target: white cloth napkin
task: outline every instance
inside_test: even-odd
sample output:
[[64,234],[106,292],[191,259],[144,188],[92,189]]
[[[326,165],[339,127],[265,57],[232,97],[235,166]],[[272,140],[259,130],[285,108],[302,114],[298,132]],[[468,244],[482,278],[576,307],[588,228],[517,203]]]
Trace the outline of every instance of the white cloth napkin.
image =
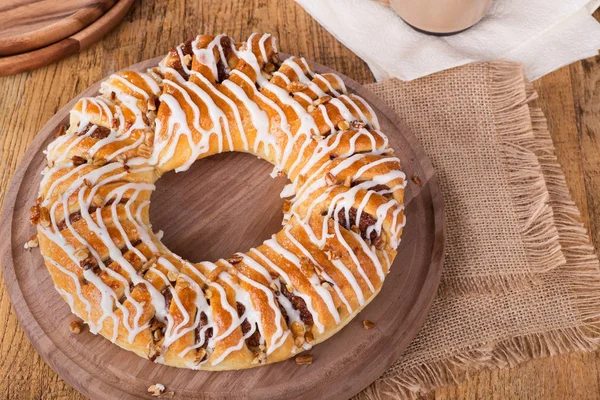
[[534,80],[560,67],[581,59],[597,55],[600,48],[600,24],[590,15],[600,4],[600,0],[494,0],[488,13],[481,22],[464,32],[453,36],[437,37],[419,33],[404,23],[391,7],[371,0],[296,0],[299,4],[340,41],[368,63],[377,80],[395,77],[405,80],[411,80],[439,71],[477,61],[503,60],[523,62],[528,79]]

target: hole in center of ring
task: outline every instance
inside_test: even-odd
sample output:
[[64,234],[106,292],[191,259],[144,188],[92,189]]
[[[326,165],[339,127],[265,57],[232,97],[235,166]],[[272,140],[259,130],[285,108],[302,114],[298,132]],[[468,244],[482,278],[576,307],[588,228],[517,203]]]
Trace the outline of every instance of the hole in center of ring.
[[285,177],[271,178],[270,174],[273,169],[273,165],[250,154],[234,152],[216,155],[196,161],[189,170],[177,173],[172,171],[164,174],[156,183],[156,189],[151,198],[150,219],[154,232],[163,231],[164,235],[162,241],[171,251],[192,262],[215,261],[221,258],[229,258],[234,252],[246,252],[252,247],[256,247],[281,229],[283,200],[279,194],[288,181]]

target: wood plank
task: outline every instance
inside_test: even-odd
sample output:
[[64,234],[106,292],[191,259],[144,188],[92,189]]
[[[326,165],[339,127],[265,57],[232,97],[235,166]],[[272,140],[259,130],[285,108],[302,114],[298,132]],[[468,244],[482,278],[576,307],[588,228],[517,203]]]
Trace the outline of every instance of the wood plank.
[[[39,70],[0,79],[0,203],[2,203],[8,183],[27,146],[44,123],[73,96],[106,74],[141,60],[164,54],[172,44],[198,32],[224,32],[240,37],[255,30],[270,31],[280,37],[280,47],[291,53],[302,55],[335,69],[362,83],[372,82],[373,78],[365,64],[336,40],[293,1],[268,0],[180,1],[157,0],[150,2],[137,2],[120,26],[86,51]],[[590,99],[589,94],[597,92],[598,83],[592,84],[590,76],[598,70],[597,59],[589,72],[579,63],[544,77],[536,86],[540,93],[538,103],[546,112],[561,164],[565,170],[570,190],[594,234],[594,241],[597,247],[600,215],[595,203],[590,208],[587,201],[599,198],[596,171],[598,164],[591,150],[582,155],[578,127],[585,127],[585,143],[597,146],[596,138],[600,133],[600,121],[594,111],[583,114],[584,109],[590,110],[589,101],[600,104],[595,93]],[[502,399],[511,397],[525,399],[558,398],[555,394],[567,395],[562,398],[597,398],[600,391],[600,352],[586,354],[574,354],[532,361],[512,370],[481,372],[462,385],[441,389],[427,397],[441,399]],[[0,397],[14,399],[79,399],[84,398],[67,385],[42,361],[24,336],[11,309],[4,283],[0,284]]]

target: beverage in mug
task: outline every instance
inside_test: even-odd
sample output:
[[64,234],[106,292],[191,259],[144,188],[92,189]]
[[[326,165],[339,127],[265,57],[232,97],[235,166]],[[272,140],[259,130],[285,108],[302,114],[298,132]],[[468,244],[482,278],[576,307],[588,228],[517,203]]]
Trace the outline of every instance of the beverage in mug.
[[461,32],[474,25],[482,19],[489,7],[492,0],[390,0],[391,5],[404,21],[419,31],[435,35],[449,35]]

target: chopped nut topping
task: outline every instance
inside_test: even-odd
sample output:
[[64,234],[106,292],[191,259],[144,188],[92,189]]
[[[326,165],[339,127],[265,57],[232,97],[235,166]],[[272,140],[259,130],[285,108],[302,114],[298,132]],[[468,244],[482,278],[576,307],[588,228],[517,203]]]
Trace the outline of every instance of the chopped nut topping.
[[284,285],[286,286],[286,290],[290,293],[293,293],[294,290],[292,286],[288,284]]
[[264,71],[270,73],[274,72],[275,70],[275,65],[272,63],[266,63],[264,67]]
[[153,256],[147,261],[143,264],[138,272],[139,275],[142,275],[147,271],[155,264],[157,260],[156,256]]
[[74,320],[70,322],[69,327],[70,332],[74,334],[78,334],[80,333],[82,329],[82,325],[80,321],[78,320]]
[[333,287],[331,283],[327,281],[323,281],[321,284],[321,286],[328,290],[333,290]]
[[274,64],[279,64],[280,60],[278,56],[278,54],[274,54],[271,59]]
[[190,67],[192,63],[192,59],[191,55],[187,54],[183,57],[183,60],[186,66]]
[[31,224],[36,225],[38,224],[40,219],[41,213],[41,207],[38,204],[34,205],[30,208],[30,215],[29,219]]
[[93,186],[92,183],[89,179],[85,178],[84,178],[83,182],[87,187],[91,187]]
[[107,163],[106,159],[102,158],[92,159],[92,165],[97,166],[102,166],[106,164]]
[[81,247],[75,251],[74,256],[80,261],[82,261],[89,257],[89,250],[86,248],[88,247]]
[[116,161],[121,162],[119,163],[125,164],[127,161],[127,157],[123,152],[115,157]]
[[350,124],[347,121],[343,120],[337,124],[337,125],[340,130],[344,131],[349,129],[350,128]]
[[157,329],[152,333],[153,337],[153,339],[155,342],[159,342],[163,337],[164,335],[162,330],[161,329]]
[[165,327],[165,325],[164,323],[157,320],[158,319],[153,319],[153,321],[149,328],[151,332],[154,332],[158,330],[163,331]]
[[163,394],[165,390],[165,386],[159,383],[152,385],[148,388],[148,394],[149,394],[154,397],[158,397]]
[[312,332],[309,331],[305,333],[305,337],[304,337],[307,344],[312,345],[314,342],[314,336]]
[[154,343],[150,343],[149,348],[148,355],[148,359],[151,361],[155,361],[158,356],[159,356],[160,352],[160,347],[158,346]]
[[90,256],[91,257],[87,257],[83,260],[80,260],[80,267],[85,270],[91,269],[97,266],[98,265],[96,260],[95,258]]
[[116,93],[113,91],[111,91],[110,95],[110,99],[113,100],[117,99],[116,98]]
[[332,250],[327,250],[326,249],[325,254],[329,260],[337,260],[341,257]]
[[327,173],[324,178],[327,185],[327,186],[331,186],[335,184],[336,184],[336,179],[334,175],[330,172],[327,172]]
[[273,282],[270,283],[270,287],[274,292],[278,293],[279,291],[279,287],[278,289],[277,285]]
[[233,256],[227,259],[227,263],[228,262],[231,264],[235,264],[240,263],[243,259],[243,257],[242,256],[238,254],[234,254]]
[[297,365],[308,365],[312,364],[313,358],[314,357],[310,354],[302,354],[304,355],[300,355],[295,358],[295,361]]
[[304,339],[305,328],[303,324],[298,321],[295,321],[291,323],[290,329],[294,338],[301,337]]
[[59,127],[58,131],[56,132],[55,137],[59,137],[65,134],[66,132],[66,125],[62,124]]
[[312,135],[312,139],[317,141],[321,141],[321,140],[325,139],[325,136],[318,134],[314,134],[316,135]]
[[260,351],[262,352],[257,353],[255,357],[252,361],[252,364],[264,364],[267,360],[267,356],[265,352],[264,351]]
[[87,163],[87,160],[83,157],[79,157],[81,156],[74,155],[71,159],[74,166],[78,166]]
[[206,299],[211,299],[213,295],[213,293],[211,289],[209,288],[205,290],[205,295]]
[[372,243],[375,247],[376,249],[381,250],[383,249],[386,243],[386,241],[384,235],[379,235],[374,239]]
[[194,363],[196,366],[200,364],[206,358],[207,354],[207,350],[201,347],[200,347],[197,352],[194,358]]
[[304,336],[298,336],[294,338],[294,343],[296,347],[300,347],[304,345],[305,341],[305,340]]
[[171,282],[176,282],[178,277],[179,277],[179,273],[177,272],[172,271],[168,271],[167,276],[168,280]]
[[152,110],[150,110],[146,112],[146,117],[148,120],[148,124],[153,130],[155,126],[156,115],[156,111]]
[[319,98],[313,102],[313,105],[316,107],[322,104],[324,104],[328,102],[332,99],[332,97],[327,95]]
[[295,81],[289,83],[286,88],[288,92],[295,92],[302,91],[308,88],[308,86],[299,82]]
[[40,225],[45,228],[47,228],[50,226],[51,220],[50,216],[49,211],[46,207],[40,207],[39,225]]
[[420,185],[421,185],[422,182],[421,179],[417,176],[416,175],[411,178],[411,179],[415,184]]
[[345,178],[343,185],[344,183],[344,186],[349,188],[350,186],[351,188],[352,181],[352,177],[353,176],[349,175]]
[[365,123],[361,121],[357,120],[353,120],[355,121],[352,121],[351,126],[356,129],[361,129],[365,127]]
[[316,109],[316,107],[315,106],[311,104],[312,105],[308,105],[307,110],[310,113],[314,112]]
[[116,131],[117,130],[118,130],[120,124],[120,120],[116,117],[113,117],[112,121],[111,122],[111,128]]
[[38,247],[39,243],[38,244],[38,239],[36,235],[34,235],[25,243],[24,247],[25,249],[29,249]]
[[374,327],[375,325],[376,324],[368,320],[363,320],[363,327],[367,330],[368,330]]

